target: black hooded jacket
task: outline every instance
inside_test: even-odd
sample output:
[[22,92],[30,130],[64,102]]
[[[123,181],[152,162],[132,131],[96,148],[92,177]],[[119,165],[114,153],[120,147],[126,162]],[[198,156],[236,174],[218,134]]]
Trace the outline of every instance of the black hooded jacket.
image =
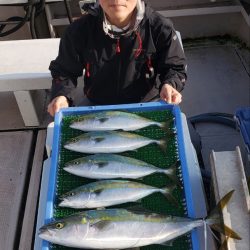
[[179,91],[183,90],[186,79],[186,61],[184,53],[171,21],[154,11],[150,7],[146,7],[144,18],[140,24],[137,31],[133,32],[130,36],[121,36],[120,39],[113,39],[106,35],[103,29],[103,14],[99,8],[98,14],[88,14],[83,16],[68,27],[61,39],[58,57],[51,63],[49,68],[53,77],[52,86],[52,99],[58,96],[62,95],[67,97],[71,104],[73,103],[71,91],[76,87],[78,77],[84,75],[84,94],[93,102],[100,105],[107,104],[135,103],[141,101],[144,97],[153,87],[160,80],[159,89],[165,82],[169,84]]

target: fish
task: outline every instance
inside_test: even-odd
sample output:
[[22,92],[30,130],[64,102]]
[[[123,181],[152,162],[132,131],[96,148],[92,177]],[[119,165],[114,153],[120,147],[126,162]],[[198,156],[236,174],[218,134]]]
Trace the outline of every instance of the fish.
[[166,152],[166,140],[163,139],[159,140],[151,139],[140,135],[127,132],[117,131],[97,131],[95,132],[91,132],[85,133],[66,142],[64,146],[66,149],[77,152],[93,154],[98,153],[119,153],[128,151],[132,151],[150,144],[158,144]]
[[167,199],[174,202],[178,207],[178,203],[171,193],[176,186],[171,185],[164,188],[158,188],[136,182],[121,180],[103,180],[101,181],[93,182],[79,187],[75,189],[68,192],[60,197],[61,202],[59,204],[60,207],[67,207],[79,209],[82,208],[98,208],[111,206],[125,203],[130,202],[134,202],[140,200],[145,197],[154,193],[159,192],[165,195]]
[[166,175],[176,183],[180,182],[179,181],[176,174],[177,166],[181,163],[177,162],[168,168],[161,169],[153,165],[137,159],[129,157],[113,154],[96,154],[94,155],[89,155],[85,157],[78,158],[68,162],[65,164],[63,169],[69,173],[82,177],[93,179],[112,179],[116,178],[129,179],[141,179],[146,176],[156,173],[161,173]]
[[133,131],[154,125],[159,127],[165,130],[168,129],[169,123],[174,119],[171,119],[165,122],[157,122],[135,114],[121,111],[105,111],[101,112],[93,113],[80,116],[70,124],[70,128],[71,128],[87,132],[94,131],[109,131],[114,130]]
[[49,242],[69,247],[93,249],[124,249],[134,247],[140,247],[155,244],[165,244],[199,227],[204,227],[205,224],[229,237],[236,239],[242,239],[239,235],[231,229],[225,225],[221,217],[218,212],[221,211],[232,195],[233,190],[224,196],[217,206],[207,218],[195,219],[184,217],[180,217],[169,215],[164,215],[151,212],[135,211],[128,209],[119,208],[113,209],[89,210],[74,214],[65,218],[59,219],[44,225],[39,230],[39,237]]

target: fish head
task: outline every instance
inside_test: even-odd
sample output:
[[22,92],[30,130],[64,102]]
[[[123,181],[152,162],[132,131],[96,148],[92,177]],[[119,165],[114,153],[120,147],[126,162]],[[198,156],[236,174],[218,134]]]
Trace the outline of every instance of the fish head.
[[59,204],[60,207],[70,207],[70,206],[74,200],[77,193],[75,191],[72,191],[68,192],[64,194],[59,197],[59,201],[60,199],[61,201]]
[[69,126],[70,128],[79,130],[88,131],[94,130],[90,128],[93,126],[94,122],[96,119],[95,114],[84,114],[86,115],[81,115],[77,117],[73,120]]
[[76,214],[76,215],[71,216],[64,219],[61,219],[45,225],[40,228],[38,234],[40,238],[53,243],[63,245],[65,246],[78,247],[79,242],[84,240],[84,238],[87,234],[89,226],[88,222],[84,216],[81,216]]
[[87,204],[90,197],[89,193],[79,190],[73,190],[69,192],[68,192],[65,194],[59,197],[59,198],[61,201],[59,204],[60,207],[64,207],[81,208],[87,208]]
[[98,144],[101,143],[107,139],[107,137],[113,136],[112,135],[112,133],[108,131],[107,132],[97,131],[95,132],[91,132],[85,133],[79,136],[69,139],[64,145],[65,148],[71,150],[75,150],[79,147],[90,147]]
[[76,137],[70,139],[64,144],[64,148],[71,150],[73,148],[79,144],[81,138],[80,137],[80,136]]
[[83,117],[80,121],[80,119],[71,123],[69,126],[70,128],[80,130],[84,130],[84,119]]
[[81,129],[82,127],[82,125],[80,124],[82,124],[84,119],[80,120],[79,120],[72,122],[69,126],[70,128],[75,129]]
[[85,172],[94,171],[106,164],[103,163],[99,161],[96,161],[96,160],[89,157],[82,157],[84,158],[79,158],[68,162],[65,164],[63,169],[68,172],[72,174],[79,175],[81,176],[82,172]]
[[87,133],[70,139],[64,144],[64,148],[71,150],[76,150],[77,152],[77,148],[82,147],[80,146],[85,146],[85,147],[89,146],[89,144],[91,140],[90,136]]
[[77,174],[79,171],[79,173],[81,172],[81,168],[85,167],[88,162],[88,161],[83,158],[77,158],[79,159],[75,159],[66,163],[65,164],[63,169],[68,172],[74,174],[78,175]]

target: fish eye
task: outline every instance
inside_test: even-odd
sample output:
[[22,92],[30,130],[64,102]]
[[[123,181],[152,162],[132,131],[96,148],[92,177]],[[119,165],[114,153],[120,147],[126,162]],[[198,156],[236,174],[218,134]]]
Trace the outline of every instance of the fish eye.
[[77,165],[80,163],[77,161],[75,161],[74,164]]
[[70,196],[74,196],[74,192],[72,192],[71,191]]
[[57,223],[56,225],[56,229],[62,229],[64,226],[64,224],[62,223]]

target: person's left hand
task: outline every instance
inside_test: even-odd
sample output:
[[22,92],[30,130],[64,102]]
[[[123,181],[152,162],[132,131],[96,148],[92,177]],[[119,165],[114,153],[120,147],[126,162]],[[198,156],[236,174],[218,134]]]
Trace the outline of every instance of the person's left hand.
[[160,92],[160,98],[170,104],[180,104],[182,100],[182,95],[174,88],[170,85],[168,84],[164,84]]

